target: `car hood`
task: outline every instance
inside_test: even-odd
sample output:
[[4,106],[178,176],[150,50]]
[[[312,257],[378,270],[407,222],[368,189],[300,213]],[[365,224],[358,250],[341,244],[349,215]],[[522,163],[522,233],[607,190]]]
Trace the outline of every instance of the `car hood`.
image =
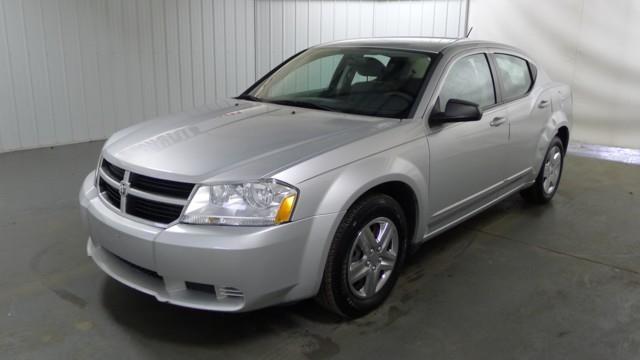
[[207,181],[224,174],[227,181],[231,175],[236,180],[263,177],[318,154],[380,131],[396,124],[399,120],[360,116],[246,101],[226,101],[216,106],[210,106],[196,111],[148,121],[117,133],[104,145],[103,157],[135,172],[153,176],[161,176],[184,181]]

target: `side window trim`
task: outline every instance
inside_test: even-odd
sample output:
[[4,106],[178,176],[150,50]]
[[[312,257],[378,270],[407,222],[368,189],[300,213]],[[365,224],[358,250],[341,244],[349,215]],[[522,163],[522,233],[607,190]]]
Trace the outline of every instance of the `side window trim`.
[[500,79],[499,78],[497,65],[494,57],[492,53],[484,53],[487,58],[490,68],[493,81],[495,96],[496,97],[494,105],[489,107],[490,108],[496,107],[502,104],[503,100],[503,91]]
[[[537,71],[534,70],[535,65],[533,64],[527,59],[519,55],[499,50],[487,52],[487,54],[490,59],[490,63],[492,67],[492,71],[495,75],[497,82],[496,86],[500,91],[500,99],[495,106],[507,104],[512,102],[517,101],[528,96],[531,92],[535,86],[537,78],[537,74],[534,75]],[[512,56],[520,59],[524,61],[527,65],[528,72],[531,80],[531,84],[527,92],[520,96],[510,99],[505,95],[503,86],[503,82],[496,62],[495,55],[501,55]]]

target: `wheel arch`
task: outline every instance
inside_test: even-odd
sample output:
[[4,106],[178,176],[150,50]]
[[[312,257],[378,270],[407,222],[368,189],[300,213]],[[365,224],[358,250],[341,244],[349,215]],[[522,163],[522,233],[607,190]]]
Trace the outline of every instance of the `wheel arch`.
[[416,233],[420,211],[419,208],[417,195],[412,187],[404,181],[394,180],[386,181],[372,187],[363,193],[351,203],[350,208],[363,198],[375,194],[383,194],[389,196],[398,202],[404,213],[407,224],[407,236],[409,240],[409,243],[413,243],[416,237]]
[[[408,240],[410,244],[421,241],[420,228],[425,225],[420,222],[420,214],[426,213],[426,203],[427,179],[424,169],[420,169],[416,164],[404,158],[397,158],[386,170],[382,168],[374,173],[355,168],[340,175],[333,184],[329,187],[320,207],[320,212],[329,205],[341,213],[336,222],[340,223],[348,210],[364,197],[374,193],[382,193],[394,198],[400,205],[405,213],[408,227]],[[362,164],[363,167],[371,168],[366,164]]]
[[569,128],[565,125],[563,125],[558,128],[556,135],[561,139],[564,148],[564,152],[566,153],[568,148],[570,136],[569,133]]
[[565,154],[569,143],[571,123],[570,119],[564,111],[554,111],[546,122],[541,132],[536,146],[533,164],[534,173],[532,175],[533,179],[537,176],[545,155],[550,144],[554,137],[558,136],[562,141]]

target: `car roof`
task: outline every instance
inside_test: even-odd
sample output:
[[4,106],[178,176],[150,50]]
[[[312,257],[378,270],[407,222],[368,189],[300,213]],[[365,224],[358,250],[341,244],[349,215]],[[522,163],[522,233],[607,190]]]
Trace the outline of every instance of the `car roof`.
[[334,41],[318,45],[317,47],[368,47],[423,51],[427,52],[438,53],[450,50],[461,50],[466,48],[483,47],[491,47],[512,48],[503,44],[479,40],[473,40],[465,38],[449,38],[427,37],[375,37],[373,38],[364,38]]

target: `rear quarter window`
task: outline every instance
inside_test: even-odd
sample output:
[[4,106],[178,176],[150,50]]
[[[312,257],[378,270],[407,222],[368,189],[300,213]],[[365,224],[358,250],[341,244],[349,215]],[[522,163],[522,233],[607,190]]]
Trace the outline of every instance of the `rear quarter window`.
[[526,94],[531,88],[533,82],[528,62],[521,58],[515,56],[503,54],[495,54],[495,58],[501,84],[503,91],[503,96],[505,101],[516,99]]

